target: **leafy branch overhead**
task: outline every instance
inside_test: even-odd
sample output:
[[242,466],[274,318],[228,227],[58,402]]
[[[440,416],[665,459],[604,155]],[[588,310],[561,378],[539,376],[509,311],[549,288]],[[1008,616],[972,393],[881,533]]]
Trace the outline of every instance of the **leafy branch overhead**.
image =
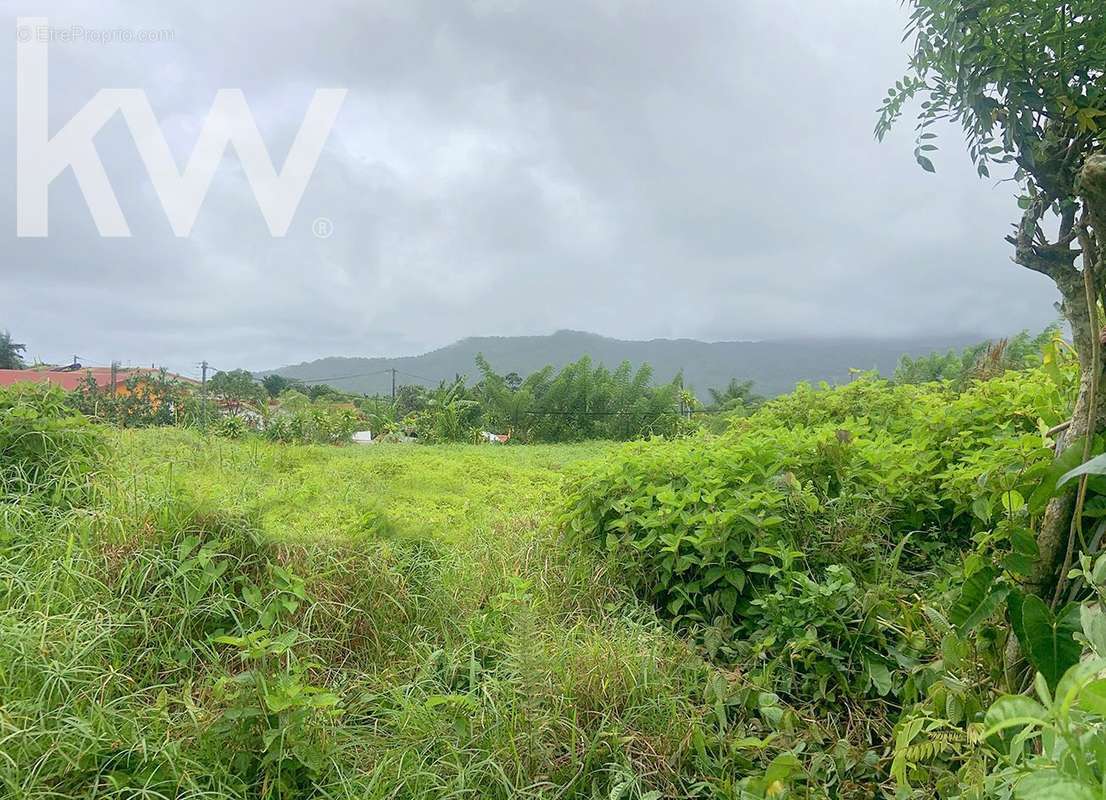
[[1071,183],[1084,155],[1102,147],[1106,120],[1106,86],[1102,85],[1106,47],[1106,13],[1098,0],[1058,3],[1053,0],[1024,0],[1020,2],[945,0],[914,0],[905,38],[914,40],[908,73],[890,89],[881,107],[875,133],[881,140],[902,114],[909,100],[921,99],[916,125],[918,162],[929,171],[935,169],[929,155],[937,150],[937,122],[949,121],[960,125],[967,137],[968,151],[981,176],[987,176],[989,164],[1014,162],[1042,191],[1053,192]]
[[[881,140],[914,100],[918,101],[914,158],[931,173],[942,122],[960,125],[979,176],[987,177],[995,164],[1013,166],[1013,177],[1021,188],[1022,219],[1008,240],[1015,245],[1017,262],[1059,280],[1072,275],[1074,262],[1086,246],[1073,246],[1086,231],[1079,216],[1081,194],[1089,207],[1095,205],[1086,195],[1101,178],[1084,169],[1106,143],[1106,12],[1098,0],[1063,3],[1042,0],[966,2],[962,0],[914,0],[905,38],[914,44],[907,74],[890,89],[879,110],[875,134]],[[1060,218],[1059,231],[1050,241],[1040,224],[1048,211]]]

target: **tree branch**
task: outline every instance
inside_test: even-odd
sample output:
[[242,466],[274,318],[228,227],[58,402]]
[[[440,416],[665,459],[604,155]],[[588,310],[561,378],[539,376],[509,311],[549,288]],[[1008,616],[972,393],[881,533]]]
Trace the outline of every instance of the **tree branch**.
[[1070,246],[1076,235],[1074,225],[1065,232],[1056,243],[1048,243],[1044,236],[1039,223],[1050,205],[1048,197],[1042,192],[1035,198],[1025,210],[1019,223],[1016,236],[1007,236],[1006,240],[1015,247],[1014,261],[1022,266],[1041,273],[1057,281],[1066,273],[1075,273],[1074,261],[1081,252]]

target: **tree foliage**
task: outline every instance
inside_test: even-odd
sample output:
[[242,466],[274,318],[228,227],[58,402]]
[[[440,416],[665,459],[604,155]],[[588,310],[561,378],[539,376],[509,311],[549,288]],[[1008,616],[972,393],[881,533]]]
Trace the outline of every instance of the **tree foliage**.
[[733,410],[754,408],[764,402],[764,398],[753,391],[754,383],[750,380],[740,381],[734,377],[723,389],[712,388],[707,389],[712,400],[707,409],[713,411],[724,412]]
[[200,405],[191,386],[162,369],[157,371],[143,371],[129,375],[119,387],[100,386],[89,372],[68,398],[70,405],[92,419],[125,428],[145,427],[165,425],[192,425],[200,420]]
[[25,345],[14,341],[9,331],[0,331],[0,369],[22,369],[26,366],[21,355],[27,350]]
[[208,382],[207,389],[211,394],[223,402],[232,410],[237,410],[244,404],[259,406],[264,402],[266,391],[254,378],[249,371],[242,369],[238,369],[230,371],[219,371]]
[[[941,121],[958,123],[966,135],[968,151],[981,177],[997,164],[1010,165],[1023,194],[1018,202],[1024,213],[1007,241],[1014,245],[1016,262],[1052,278],[1063,294],[1065,315],[1074,328],[1076,349],[1089,367],[1098,324],[1087,321],[1106,287],[1106,269],[1101,268],[1103,232],[1106,226],[1106,10],[1100,0],[1016,0],[907,0],[911,11],[907,35],[914,43],[908,73],[890,89],[881,109],[875,133],[882,138],[903,113],[908,101],[920,99],[915,156],[922,167],[932,172]],[[1049,213],[1058,220],[1058,230],[1050,237],[1043,224]],[[1080,257],[1086,272],[1082,273],[1074,266]]]
[[595,364],[586,356],[556,371],[549,365],[518,382],[511,376],[500,376],[482,355],[476,361],[483,378],[473,387],[472,394],[483,410],[482,423],[489,431],[513,431],[522,441],[554,442],[593,439],[627,440],[650,435],[673,435],[681,429],[680,398],[682,379],[678,376],[672,382],[658,386],[652,384],[652,369],[647,363],[635,370],[627,360],[614,370]]
[[1022,370],[1040,365],[1042,361],[1042,354],[1051,342],[1061,336],[1057,326],[1050,326],[1036,336],[1032,336],[1025,330],[1010,338],[981,342],[964,348],[960,351],[949,350],[943,353],[937,352],[918,357],[902,356],[894,374],[895,383],[922,383],[934,381],[950,381],[959,386],[966,386],[972,379],[992,377],[1006,370]]
[[932,172],[939,122],[949,120],[962,126],[970,154],[981,176],[988,176],[991,165],[1012,163],[1034,202],[1037,198],[1060,213],[1068,213],[1075,201],[1074,183],[1086,157],[1102,149],[1106,127],[1106,11],[1099,0],[907,0],[911,11],[907,34],[914,41],[909,72],[888,91],[875,132],[881,139],[903,112],[906,102],[921,97],[915,154],[922,167]]
[[481,378],[471,386],[462,375],[431,388],[411,384],[399,385],[394,405],[384,397],[368,398],[361,406],[379,428],[408,433],[426,441],[476,442],[484,431],[512,437],[515,442],[566,442],[593,439],[627,440],[655,435],[678,435],[692,429],[690,395],[683,387],[679,376],[669,384],[653,385],[651,367],[645,364],[636,369],[627,361],[613,371],[584,357],[557,370],[551,364],[523,378],[516,373],[499,374],[482,354],[475,359]]
[[264,377],[261,382],[270,398],[278,398],[284,391],[301,387],[302,383],[296,379],[288,378],[278,374],[274,373]]

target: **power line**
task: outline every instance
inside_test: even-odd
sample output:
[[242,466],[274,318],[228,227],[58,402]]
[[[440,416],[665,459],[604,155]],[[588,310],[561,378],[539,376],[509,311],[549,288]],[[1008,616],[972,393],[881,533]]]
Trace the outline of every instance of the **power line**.
[[652,411],[648,410],[638,411],[615,410],[605,411],[559,411],[555,410],[547,411],[525,411],[517,412],[525,415],[542,416],[563,416],[570,417],[593,416],[597,417],[614,416],[680,416],[703,414],[715,414],[730,413],[724,409],[699,409],[688,412],[673,410]]
[[281,376],[293,381],[301,383],[321,383],[390,374],[401,375],[419,380],[429,384],[436,384],[442,381],[418,375],[394,368],[387,368],[380,370],[364,373],[360,373],[314,378],[302,378],[290,376]]
[[299,378],[288,376],[280,376],[302,383],[316,383],[374,376],[388,373],[392,371],[391,369],[384,369],[375,372],[352,374],[337,376],[318,378]]
[[397,373],[423,381],[427,383],[440,383],[443,381],[429,378],[400,370],[396,370]]

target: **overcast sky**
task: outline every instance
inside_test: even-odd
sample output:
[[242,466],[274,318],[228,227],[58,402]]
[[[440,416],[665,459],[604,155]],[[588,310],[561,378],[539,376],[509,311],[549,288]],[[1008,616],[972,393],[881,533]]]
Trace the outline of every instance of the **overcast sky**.
[[[190,373],[205,358],[221,368],[264,368],[330,355],[409,355],[470,335],[535,334],[570,327],[623,338],[755,339],[800,336],[1008,333],[1054,320],[1054,291],[1046,279],[1013,265],[1002,237],[1017,214],[1013,184],[977,180],[957,135],[943,137],[934,176],[913,163],[911,120],[880,145],[871,137],[876,107],[905,64],[902,11],[897,0],[558,0],[275,2],[14,3],[4,0],[10,43],[4,50],[0,138],[9,154],[0,167],[5,254],[0,271],[0,322],[39,359],[163,364]],[[125,123],[117,114],[94,140],[133,236],[101,239],[70,170],[51,184],[48,238],[17,238],[15,225],[15,16],[47,16],[57,28],[169,30],[171,41],[152,43],[53,42],[50,46],[50,119],[55,132],[101,88],[144,88],[179,164],[185,164],[218,88],[242,88],[279,169],[316,87],[348,87],[348,95],[286,237],[272,238],[233,151],[226,154],[189,238],[175,238]],[[333,222],[329,239],[313,235],[319,217]]]

